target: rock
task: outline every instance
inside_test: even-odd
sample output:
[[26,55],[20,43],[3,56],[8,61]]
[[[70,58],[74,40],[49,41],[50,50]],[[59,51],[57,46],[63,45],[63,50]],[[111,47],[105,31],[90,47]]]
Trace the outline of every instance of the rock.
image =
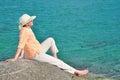
[[37,61],[29,60],[21,59],[23,60],[18,60],[14,62],[0,62],[0,80],[72,80],[72,79],[67,73],[62,70],[61,70],[57,67],[46,63],[42,63]]
[[112,80],[114,79],[110,79],[103,76],[97,75],[96,75],[89,73],[88,75],[80,77],[78,77],[74,75],[68,73],[64,71],[59,69],[58,67],[51,65],[47,63],[44,63],[33,60],[29,60],[21,59],[23,60],[18,60],[14,62],[0,62],[0,80]]

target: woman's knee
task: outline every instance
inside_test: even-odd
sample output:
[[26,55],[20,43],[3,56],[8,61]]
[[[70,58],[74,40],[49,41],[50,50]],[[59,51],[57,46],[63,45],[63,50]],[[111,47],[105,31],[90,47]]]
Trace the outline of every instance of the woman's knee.
[[52,42],[54,42],[54,38],[50,37],[47,39]]

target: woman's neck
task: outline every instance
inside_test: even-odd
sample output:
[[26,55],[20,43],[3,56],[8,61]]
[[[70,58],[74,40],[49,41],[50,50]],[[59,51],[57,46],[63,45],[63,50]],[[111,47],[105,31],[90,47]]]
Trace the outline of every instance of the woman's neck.
[[32,27],[28,26],[24,26],[29,29]]

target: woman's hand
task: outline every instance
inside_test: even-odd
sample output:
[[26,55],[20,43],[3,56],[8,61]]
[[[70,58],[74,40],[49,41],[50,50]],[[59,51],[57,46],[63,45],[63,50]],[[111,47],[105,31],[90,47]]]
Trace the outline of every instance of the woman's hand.
[[17,61],[13,58],[11,59],[7,59],[6,62],[10,62]]
[[16,52],[15,57],[11,59],[7,59],[6,62],[12,62],[17,60],[20,53],[22,49],[20,48],[18,48]]

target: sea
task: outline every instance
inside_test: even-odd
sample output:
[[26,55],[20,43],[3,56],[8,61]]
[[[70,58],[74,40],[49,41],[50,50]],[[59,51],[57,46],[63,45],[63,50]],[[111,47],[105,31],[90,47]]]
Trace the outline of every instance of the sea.
[[[40,42],[40,43],[49,37],[53,37],[59,50],[58,57],[65,62],[70,65],[76,68],[77,69],[89,69],[90,73],[98,75],[100,75],[116,80],[120,80],[120,0],[51,0],[0,0],[0,61],[3,61],[9,58],[15,57],[14,56],[18,45],[19,37],[19,28],[18,30],[19,20],[20,16],[26,13],[32,16],[37,16],[32,27],[33,32],[34,32],[36,37]],[[49,50],[47,54],[50,54]]]

